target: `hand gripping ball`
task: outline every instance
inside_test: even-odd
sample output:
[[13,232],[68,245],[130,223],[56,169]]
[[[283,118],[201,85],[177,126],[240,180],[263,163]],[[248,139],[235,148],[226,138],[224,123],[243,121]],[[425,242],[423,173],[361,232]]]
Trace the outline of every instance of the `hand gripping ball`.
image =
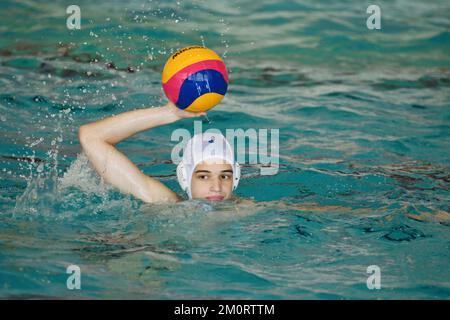
[[168,99],[176,105],[180,109],[191,112],[201,112],[209,110],[218,104],[223,98],[227,90],[229,80],[225,64],[219,56],[213,51],[205,47],[199,46],[190,46],[179,50],[172,55],[166,62],[162,75],[162,79],[163,89]]

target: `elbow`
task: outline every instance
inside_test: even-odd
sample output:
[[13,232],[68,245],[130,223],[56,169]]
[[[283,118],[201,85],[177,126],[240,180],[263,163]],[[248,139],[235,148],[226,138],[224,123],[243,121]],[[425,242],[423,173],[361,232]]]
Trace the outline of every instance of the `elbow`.
[[91,128],[87,125],[81,125],[78,131],[78,138],[81,145],[83,149],[86,149],[90,142],[93,142],[94,138],[94,135]]

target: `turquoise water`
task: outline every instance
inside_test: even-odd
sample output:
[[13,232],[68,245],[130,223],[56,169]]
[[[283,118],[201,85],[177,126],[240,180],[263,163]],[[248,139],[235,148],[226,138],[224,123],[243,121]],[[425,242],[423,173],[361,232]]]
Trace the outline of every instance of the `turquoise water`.
[[[0,189],[0,298],[107,298],[170,299],[183,298],[294,299],[450,299],[449,247],[450,85],[450,4],[446,1],[378,1],[382,12],[382,30],[368,30],[366,8],[373,3],[362,1],[127,1],[77,1],[82,13],[81,30],[66,29],[66,1],[5,1],[0,2]],[[159,77],[166,57],[180,47],[201,43],[217,51],[224,58],[230,73],[230,89],[222,103],[208,114],[213,124],[204,123],[204,128],[276,128],[280,130],[280,170],[276,176],[260,176],[258,166],[245,164],[237,195],[257,201],[254,205],[216,204],[188,200],[178,205],[148,205],[124,195],[102,183],[81,153],[76,133],[79,125],[122,112],[165,103]],[[193,130],[191,119],[148,131],[122,142],[118,146],[146,173],[157,177],[181,195],[170,154],[175,142],[170,141],[170,134],[177,126]],[[73,263],[81,268],[81,290],[68,291],[66,268]],[[381,290],[369,290],[366,285],[368,265],[381,267]]]

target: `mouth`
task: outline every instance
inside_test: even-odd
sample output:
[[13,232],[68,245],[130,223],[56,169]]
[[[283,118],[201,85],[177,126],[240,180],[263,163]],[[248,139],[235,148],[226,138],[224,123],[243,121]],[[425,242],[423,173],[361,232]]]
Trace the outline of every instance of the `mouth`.
[[212,201],[221,201],[225,198],[224,196],[216,195],[214,196],[210,196],[206,197],[207,200]]

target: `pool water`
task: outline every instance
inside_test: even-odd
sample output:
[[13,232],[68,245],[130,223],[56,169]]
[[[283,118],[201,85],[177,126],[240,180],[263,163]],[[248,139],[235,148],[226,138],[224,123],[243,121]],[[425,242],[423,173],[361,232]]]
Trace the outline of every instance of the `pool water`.
[[[81,30],[66,29],[66,1],[5,1],[0,2],[0,267],[0,298],[60,298],[215,299],[450,299],[450,169],[450,26],[448,1],[378,1],[382,14],[382,30],[368,30],[366,25],[368,1],[126,1],[76,1],[81,10]],[[229,91],[222,103],[208,114],[212,123],[203,122],[203,128],[280,129],[280,168],[275,176],[260,176],[259,165],[245,164],[237,196],[254,200],[254,204],[187,201],[174,205],[149,205],[123,194],[101,181],[81,151],[76,132],[79,125],[129,110],[165,104],[160,78],[165,59],[177,49],[191,44],[203,44],[219,52],[227,65],[230,77]],[[170,153],[176,143],[169,139],[174,128],[193,130],[192,120],[185,120],[141,133],[117,145],[147,174],[155,176],[181,195]],[[78,265],[81,271],[81,290],[67,290],[67,266]],[[379,266],[382,289],[368,289],[368,266]]]

